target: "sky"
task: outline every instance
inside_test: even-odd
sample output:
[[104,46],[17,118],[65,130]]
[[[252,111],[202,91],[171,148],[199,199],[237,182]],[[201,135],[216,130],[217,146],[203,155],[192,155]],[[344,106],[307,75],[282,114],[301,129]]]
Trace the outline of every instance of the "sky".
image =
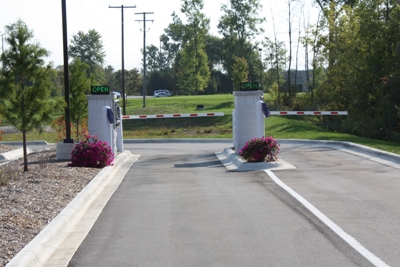
[[[79,31],[87,32],[93,28],[101,34],[106,55],[105,66],[112,65],[116,70],[121,68],[121,8],[109,8],[109,6],[136,6],[136,8],[124,8],[124,39],[125,69],[129,70],[135,68],[140,69],[143,56],[140,51],[143,47],[143,21],[140,22],[136,20],[143,20],[143,14],[134,13],[152,12],[155,14],[146,14],[146,20],[154,20],[146,22],[146,46],[151,44],[160,47],[159,37],[172,21],[171,15],[175,10],[183,20],[184,16],[180,12],[181,0],[66,0],[67,9],[68,45],[73,36]],[[26,23],[29,29],[33,31],[35,41],[52,53],[47,60],[57,66],[63,64],[62,15],[61,0],[42,0],[38,1],[26,0],[0,0],[0,35],[4,33],[4,26],[16,22],[19,18]],[[259,12],[260,16],[266,17],[267,22],[262,27],[267,31],[258,39],[260,40],[266,36],[273,37],[272,17],[274,19],[276,31],[279,39],[283,41],[288,37],[287,6],[287,0],[259,0],[264,8]],[[228,4],[230,0],[204,0],[204,12],[210,20],[210,34],[218,35],[217,23],[222,14],[220,10],[222,4]],[[315,20],[316,8],[311,7],[302,12],[307,18],[312,16]],[[5,50],[8,44],[4,43]]]

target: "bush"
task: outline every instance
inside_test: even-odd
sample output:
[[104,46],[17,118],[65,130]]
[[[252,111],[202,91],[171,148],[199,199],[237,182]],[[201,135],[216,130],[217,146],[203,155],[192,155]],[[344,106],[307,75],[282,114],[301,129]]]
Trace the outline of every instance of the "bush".
[[[73,133],[76,141],[79,141],[85,139],[85,138],[88,133],[88,127],[87,118],[84,118],[78,126],[80,130],[78,131],[75,124],[71,123],[70,124],[71,133]],[[65,138],[66,126],[64,115],[54,120],[53,121],[52,125],[55,130],[57,133],[57,140],[61,141]]]
[[75,146],[72,152],[71,162],[68,166],[77,167],[90,167],[101,168],[106,166],[111,165],[114,159],[114,155],[111,148],[108,143],[100,140],[95,136],[86,135],[86,139]]
[[279,152],[279,144],[271,137],[263,137],[261,138],[254,138],[246,142],[245,146],[240,150],[239,155],[245,160],[249,162],[254,162],[275,161],[279,158],[277,156]]
[[16,168],[12,167],[8,164],[6,164],[0,167],[0,186],[7,186],[11,180],[12,180],[18,177],[19,173],[19,172]]

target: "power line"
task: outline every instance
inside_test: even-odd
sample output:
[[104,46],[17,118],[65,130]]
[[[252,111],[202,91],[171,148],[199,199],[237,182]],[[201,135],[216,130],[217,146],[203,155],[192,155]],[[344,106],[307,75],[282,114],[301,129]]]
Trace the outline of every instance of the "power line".
[[150,21],[152,22],[155,20],[146,20],[146,14],[154,14],[154,12],[144,12],[140,13],[136,13],[134,14],[142,14],[143,16],[143,20],[135,20],[139,22],[143,21],[144,25],[143,30],[144,35],[143,40],[143,62],[144,66],[143,71],[143,108],[145,107],[145,103],[146,87],[146,21]]
[[120,7],[116,6],[109,6],[109,8],[121,8],[121,21],[122,39],[122,71],[121,69],[122,75],[122,90],[123,108],[123,115],[126,115],[126,109],[125,84],[124,69],[125,71],[124,64],[124,8],[136,8],[136,4],[135,6],[125,6],[121,5]]

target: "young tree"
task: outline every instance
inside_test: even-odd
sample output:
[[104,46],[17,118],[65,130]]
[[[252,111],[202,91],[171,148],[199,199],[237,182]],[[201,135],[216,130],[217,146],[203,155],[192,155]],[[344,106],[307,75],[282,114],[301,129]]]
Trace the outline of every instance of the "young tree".
[[[281,80],[281,71],[285,68],[286,60],[286,50],[283,42],[279,42],[275,34],[274,42],[268,38],[265,38],[265,41],[262,42],[264,47],[263,51],[265,51],[265,59],[267,64],[270,63],[271,65],[271,69],[274,69],[274,71],[269,72],[270,74],[275,73],[274,78],[271,77],[271,84],[276,83],[277,85],[277,102],[278,108],[280,105],[280,98],[281,98],[280,94],[282,81]],[[275,31],[275,26],[274,29]]]
[[193,46],[193,43],[189,43],[184,46],[183,50],[180,51],[181,58],[179,61],[179,70],[177,74],[178,84],[183,94],[197,94],[202,91],[203,91],[206,86],[210,76],[210,72],[208,68],[207,60],[207,56],[204,50],[199,50],[196,54],[196,50]]
[[50,98],[51,83],[50,79],[51,65],[45,65],[44,58],[50,54],[45,49],[41,48],[39,44],[30,42],[34,38],[33,34],[22,20],[20,20],[5,27],[6,29],[5,42],[9,44],[9,49],[4,51],[1,56],[1,60],[3,64],[2,75],[0,75],[0,113],[5,118],[22,133],[23,143],[24,171],[28,171],[27,151],[26,142],[26,133],[34,129],[42,130],[43,123],[51,119],[50,115],[55,107],[55,103]]
[[161,57],[161,56],[158,48],[154,45],[151,45],[146,47],[147,63],[147,67],[149,72],[151,73],[155,71],[160,71],[161,63],[160,65]]
[[232,79],[234,83],[234,89],[236,86],[238,89],[241,82],[246,82],[248,79],[249,72],[248,70],[248,66],[247,62],[245,58],[236,58],[235,63],[233,66]]
[[90,86],[90,82],[85,73],[89,66],[85,63],[78,59],[76,59],[69,65],[70,71],[70,105],[71,121],[75,124],[76,136],[76,140],[80,141],[79,140],[80,131],[79,126],[81,125],[84,118],[87,118],[88,114],[88,104],[86,96],[89,90]]
[[187,24],[184,25],[183,30],[183,48],[180,52],[180,57],[177,76],[178,82],[178,86],[188,94],[193,93],[197,94],[205,89],[207,86],[208,81],[210,77],[210,71],[208,65],[208,59],[205,50],[205,37],[209,28],[209,21],[202,12],[203,6],[203,0],[184,0],[180,11],[185,14],[187,18]]
[[105,84],[109,85],[112,91],[117,91],[118,86],[116,84],[119,82],[115,79],[114,78],[114,72],[115,72],[114,68],[110,65],[108,65],[108,66],[104,68],[104,71],[106,82]]
[[[297,69],[299,42],[301,33],[299,26],[298,40],[296,54],[295,58],[293,58],[293,47],[294,31],[293,22],[295,18],[296,13],[303,13],[303,11],[298,12],[298,5],[295,1],[291,0],[287,0],[288,20],[288,53],[289,51],[288,58],[287,81],[287,85],[289,96],[289,98],[294,98],[297,91]],[[294,81],[293,83],[292,79],[292,64],[295,60]],[[300,22],[300,18],[299,21]]]
[[[141,74],[139,70],[135,68],[133,70],[127,71],[125,76],[126,80],[126,93],[129,95],[139,95],[142,91],[142,83],[143,83]],[[121,71],[119,71],[115,73],[117,81],[121,81]]]

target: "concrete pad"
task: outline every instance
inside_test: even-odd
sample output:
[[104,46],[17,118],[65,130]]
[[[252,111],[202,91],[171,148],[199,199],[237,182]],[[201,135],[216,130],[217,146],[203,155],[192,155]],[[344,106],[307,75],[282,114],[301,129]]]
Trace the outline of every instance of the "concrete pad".
[[221,152],[216,152],[215,154],[222,164],[230,171],[255,171],[268,169],[269,170],[276,170],[295,169],[296,167],[282,159],[278,159],[277,161],[273,162],[246,162],[230,148],[226,148]]

